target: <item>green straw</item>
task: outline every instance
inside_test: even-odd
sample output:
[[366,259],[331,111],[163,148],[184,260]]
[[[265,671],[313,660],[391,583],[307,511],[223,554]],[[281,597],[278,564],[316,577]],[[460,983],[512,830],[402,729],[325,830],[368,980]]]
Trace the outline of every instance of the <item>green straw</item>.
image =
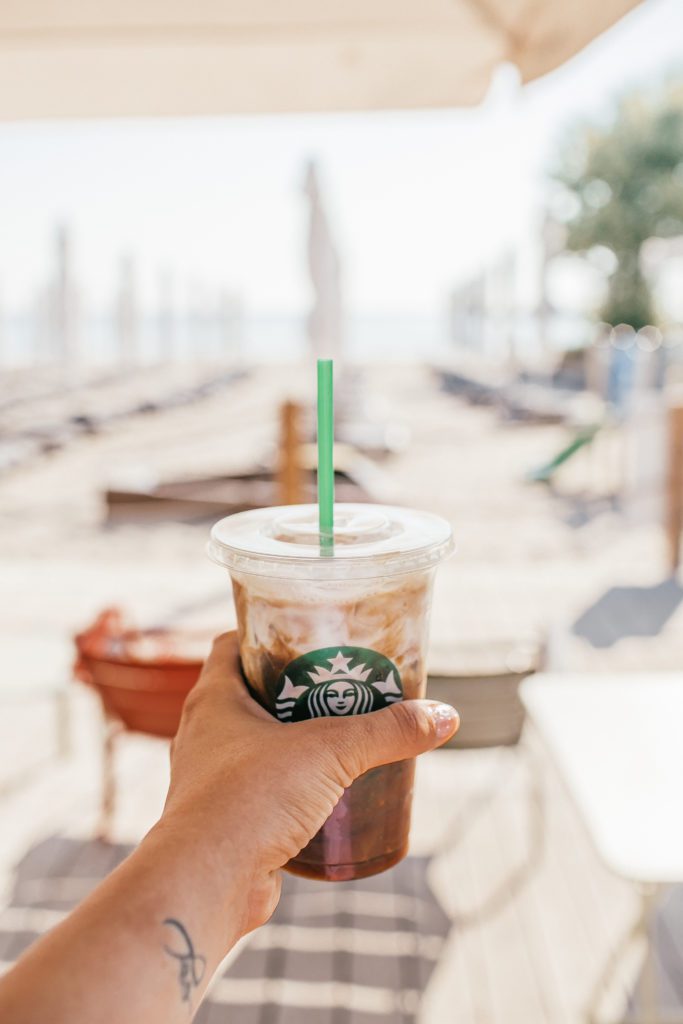
[[334,415],[333,392],[333,361],[329,359],[317,359],[317,422],[318,444],[318,494],[320,549],[330,550],[334,543],[333,523],[334,507],[334,466],[333,455]]

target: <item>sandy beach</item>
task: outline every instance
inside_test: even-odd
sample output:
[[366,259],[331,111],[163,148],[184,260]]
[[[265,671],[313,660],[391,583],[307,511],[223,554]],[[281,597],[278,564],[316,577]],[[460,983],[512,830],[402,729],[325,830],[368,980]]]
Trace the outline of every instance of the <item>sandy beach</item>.
[[[92,839],[98,818],[101,778],[100,716],[97,699],[82,687],[69,687],[70,754],[55,759],[55,707],[48,689],[70,679],[71,635],[108,604],[120,604],[141,624],[173,620],[221,630],[234,621],[226,578],[204,555],[208,524],[104,525],[103,489],[114,480],[144,481],[241,469],[272,456],[280,400],[305,395],[311,367],[265,368],[190,405],[121,418],[96,434],[77,436],[60,450],[27,462],[0,478],[1,652],[3,659],[3,740],[0,779],[5,829],[0,850],[0,899],[12,891],[14,867],[28,849],[54,833],[83,846],[85,858],[100,857],[103,846]],[[470,406],[440,391],[428,367],[369,367],[365,374],[366,401],[376,419],[405,424],[411,434],[408,448],[378,465],[375,485],[382,500],[422,505],[448,517],[453,523],[458,553],[441,569],[434,600],[432,662],[441,670],[466,673],[501,642],[550,642],[550,657],[559,668],[674,668],[680,666],[683,632],[675,582],[664,583],[664,543],[657,523],[629,523],[606,502],[576,498],[580,466],[558,481],[557,493],[525,482],[527,470],[551,456],[567,439],[563,427],[503,424],[494,409]],[[526,730],[520,747],[436,752],[420,759],[410,851],[429,860],[429,884],[455,925],[421,1003],[419,1024],[477,1024],[526,1024],[531,1020],[578,1023],[600,964],[634,912],[634,892],[600,866],[582,825],[535,734]],[[168,779],[168,754],[165,742],[132,734],[120,743],[116,763],[119,798],[110,838],[135,843],[159,816]],[[600,648],[572,633],[571,625],[609,591],[619,587],[636,589],[636,625],[614,642]],[[534,853],[529,800],[534,777],[545,793],[544,857]],[[648,617],[648,597],[673,586],[673,613],[662,623]],[[480,912],[529,859],[527,880],[491,913]],[[219,987],[228,1015],[235,997],[228,981]],[[633,970],[623,984],[633,986]]]
[[[364,401],[375,419],[407,426],[411,439],[405,450],[377,465],[375,487],[380,500],[429,508],[451,520],[457,543],[457,555],[440,571],[434,603],[433,646],[457,668],[469,650],[502,640],[531,638],[550,643],[552,657],[563,667],[677,667],[683,648],[683,611],[672,615],[655,637],[626,636],[601,649],[571,634],[571,624],[612,587],[654,588],[664,580],[664,542],[657,522],[631,523],[607,503],[584,498],[562,484],[578,471],[570,466],[554,491],[525,482],[527,472],[553,454],[568,438],[565,427],[502,423],[494,409],[472,406],[439,391],[434,373],[424,366],[369,367],[364,374]],[[22,660],[30,661],[36,638],[66,636],[87,622],[104,605],[121,602],[140,623],[190,620],[218,628],[233,621],[226,581],[204,555],[208,524],[172,523],[104,526],[103,491],[110,484],[139,484],[242,469],[273,457],[280,400],[305,395],[313,378],[311,367],[273,366],[259,370],[191,404],[121,417],[103,425],[98,433],[75,436],[62,449],[33,458],[0,477],[3,643],[26,641]],[[100,387],[99,412],[121,403],[122,382]]]

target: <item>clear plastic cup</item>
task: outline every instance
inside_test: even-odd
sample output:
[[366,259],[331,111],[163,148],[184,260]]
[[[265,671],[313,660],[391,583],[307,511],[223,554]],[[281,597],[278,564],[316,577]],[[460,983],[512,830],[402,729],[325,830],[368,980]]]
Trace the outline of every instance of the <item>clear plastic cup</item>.
[[[254,696],[283,724],[323,716],[341,716],[372,712],[401,700],[425,696],[429,608],[436,566],[454,549],[449,523],[429,513],[389,506],[346,504],[335,506],[333,551],[320,549],[315,504],[261,509],[229,516],[212,527],[209,556],[230,571],[237,614],[242,666]],[[286,867],[293,872],[318,879],[345,880],[369,876],[396,864],[407,852],[415,761],[405,761],[368,771],[351,785],[322,829]]]

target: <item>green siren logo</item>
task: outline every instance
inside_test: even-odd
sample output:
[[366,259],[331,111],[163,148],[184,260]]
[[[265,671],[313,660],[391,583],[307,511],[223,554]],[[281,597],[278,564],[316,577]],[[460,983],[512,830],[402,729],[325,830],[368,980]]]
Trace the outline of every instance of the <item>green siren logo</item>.
[[346,646],[317,650],[306,654],[291,662],[280,675],[277,686],[275,711],[277,718],[284,722],[299,721],[317,717],[354,715],[375,711],[401,700],[403,696],[400,675],[395,665],[386,657],[373,650]]

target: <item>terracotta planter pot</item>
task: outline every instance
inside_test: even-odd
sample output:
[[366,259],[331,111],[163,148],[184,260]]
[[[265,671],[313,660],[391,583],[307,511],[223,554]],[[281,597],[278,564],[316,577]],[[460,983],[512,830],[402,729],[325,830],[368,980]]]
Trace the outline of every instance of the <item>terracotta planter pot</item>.
[[115,609],[109,609],[101,614],[89,628],[75,637],[77,654],[75,676],[97,691],[107,713],[120,721],[126,729],[163,737],[173,737],[177,731],[184,700],[198,678],[210,641],[208,635],[170,630],[133,630],[125,627],[121,613]]

